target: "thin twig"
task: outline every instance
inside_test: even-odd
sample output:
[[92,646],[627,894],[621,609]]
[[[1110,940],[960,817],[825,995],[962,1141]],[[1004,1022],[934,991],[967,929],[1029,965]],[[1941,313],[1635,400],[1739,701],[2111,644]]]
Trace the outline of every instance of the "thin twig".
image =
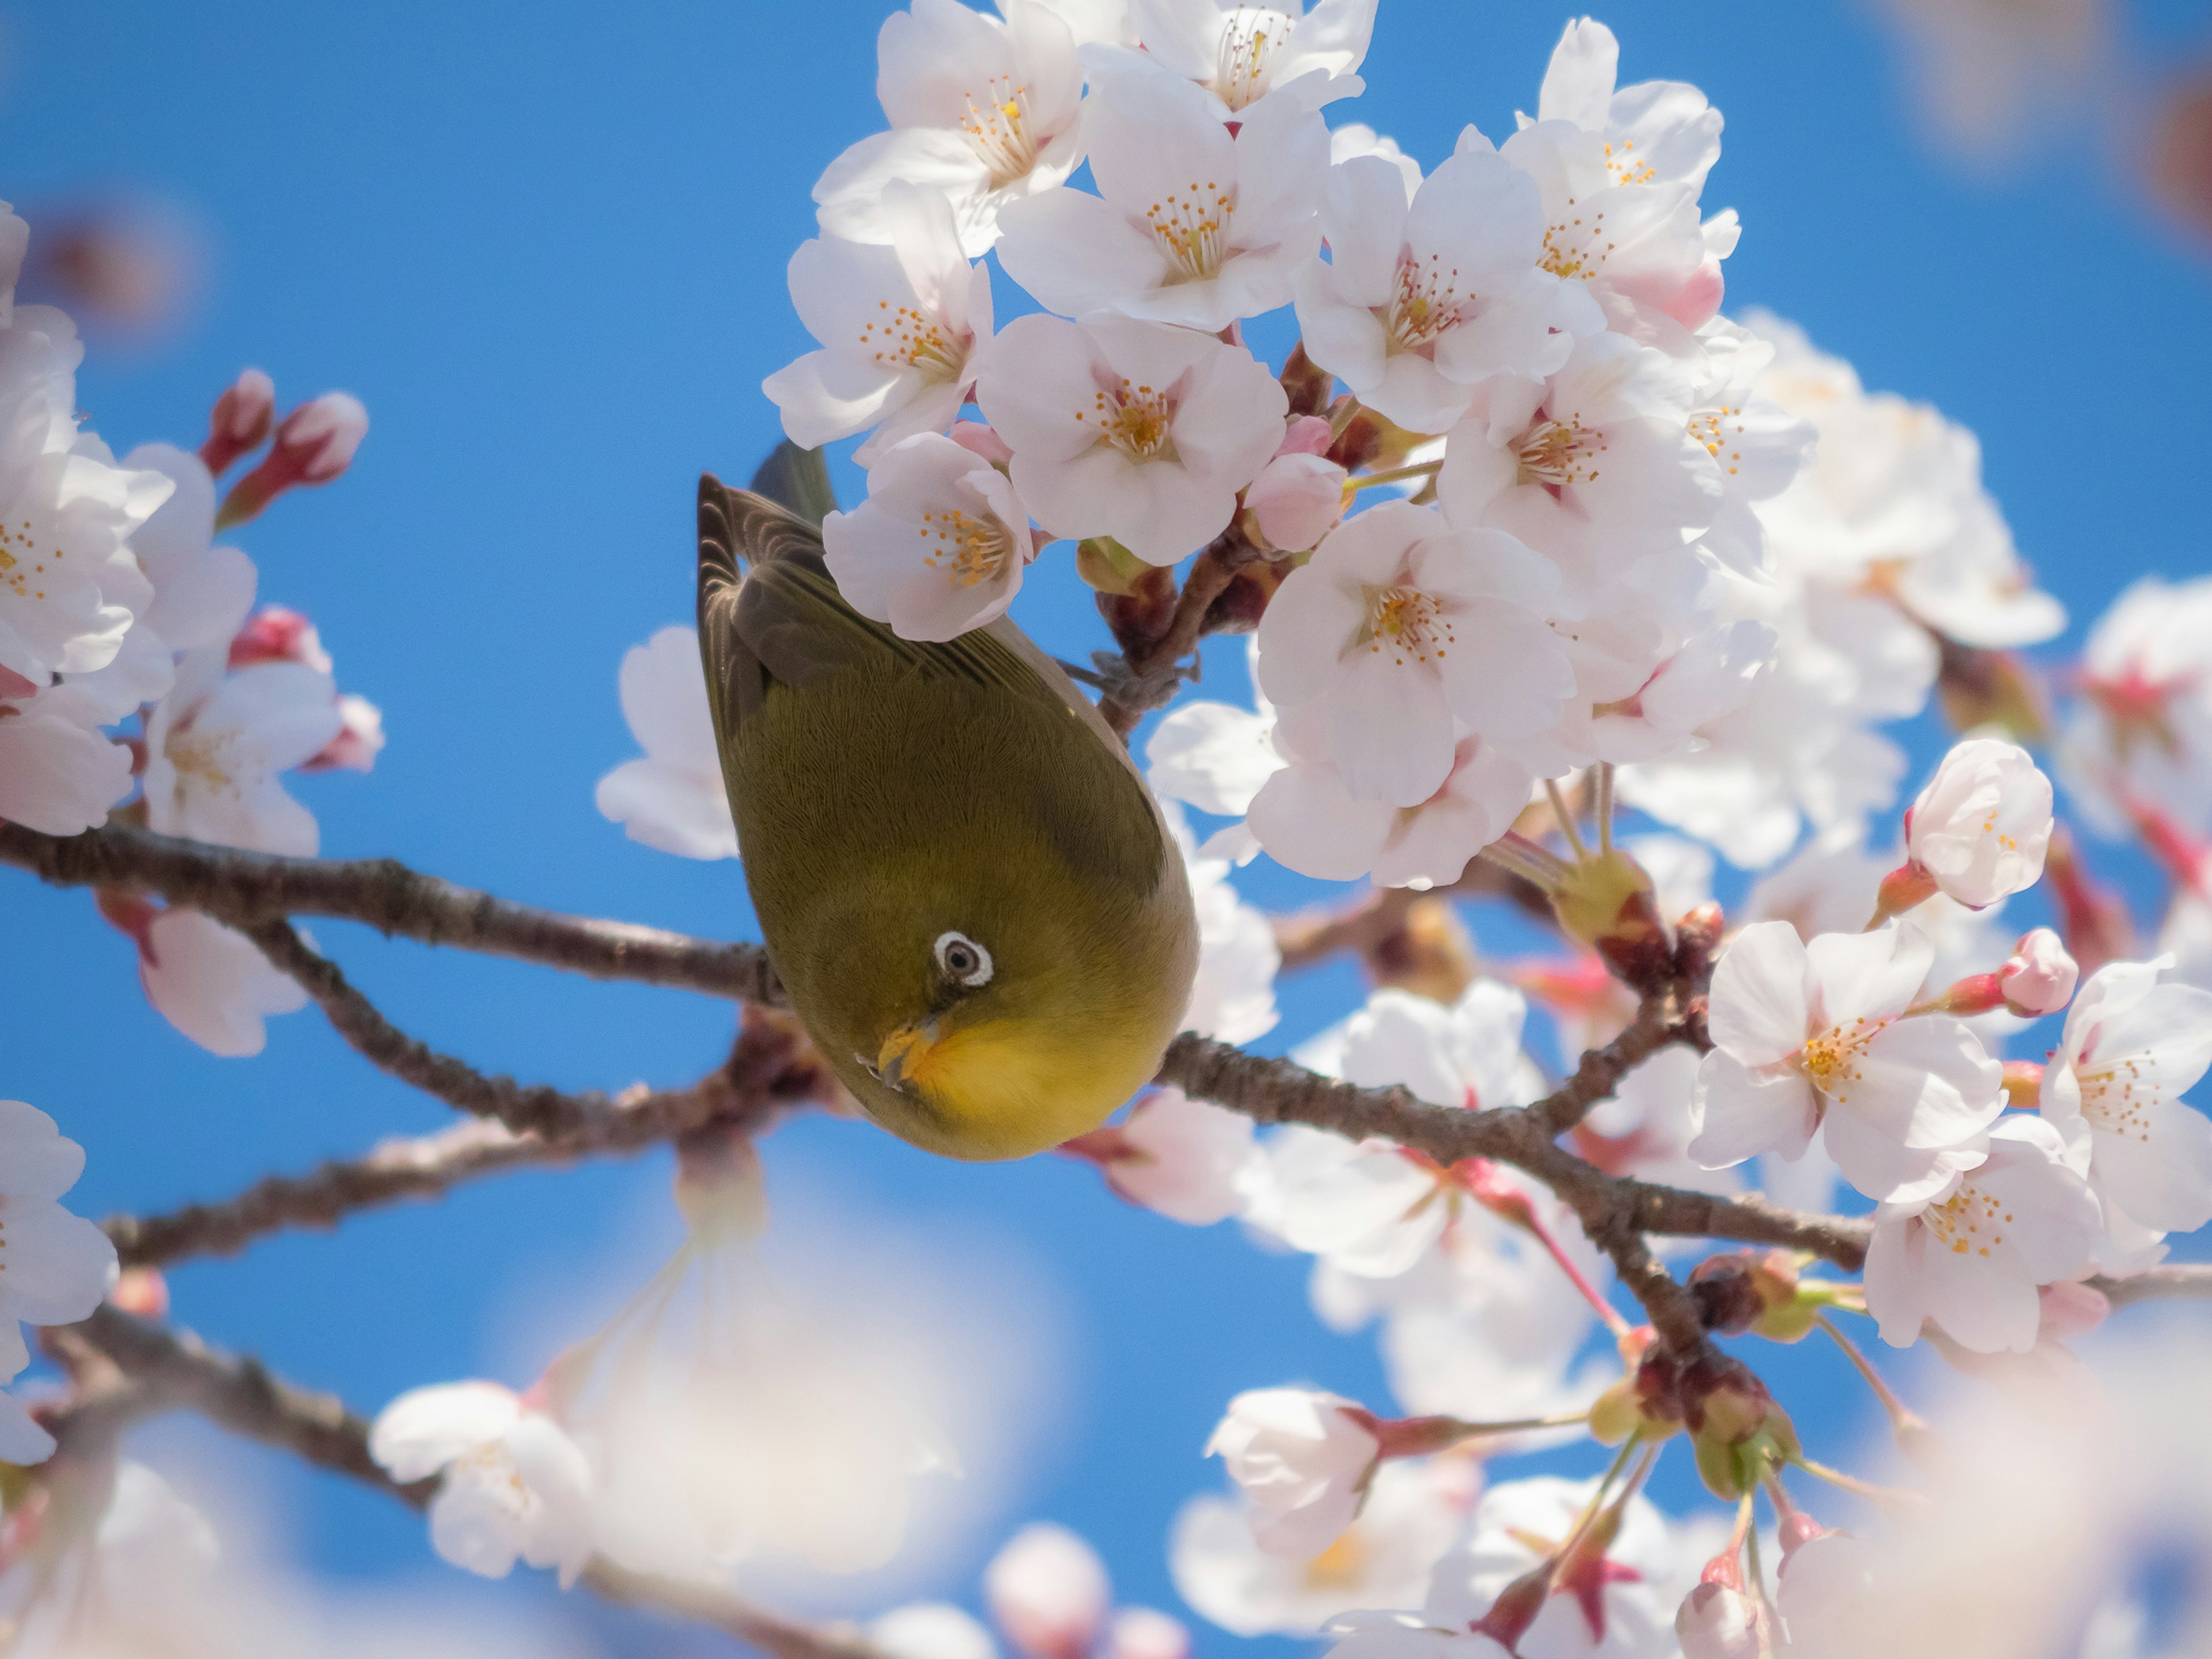
[[1125,739],[1146,713],[1170,701],[1187,673],[1183,660],[1192,656],[1206,632],[1209,611],[1242,569],[1266,556],[1264,550],[1250,545],[1233,525],[1194,560],[1164,629],[1152,640],[1122,640],[1120,672],[1113,674],[1097,707],[1111,728]]
[[2090,1287],[2102,1292],[2115,1307],[2143,1301],[2212,1297],[2212,1264],[2181,1263],[2155,1266],[2137,1274],[2124,1278],[2094,1277],[2087,1281]]
[[274,855],[158,836],[127,824],[113,823],[74,837],[51,837],[11,824],[0,824],[0,861],[28,869],[52,885],[124,889],[151,893],[241,927],[289,915],[340,918],[363,922],[389,935],[525,959],[597,977],[678,987],[754,1002],[780,1003],[781,989],[761,946],[707,940],[632,924],[579,917],[518,904],[418,872],[393,860],[325,860]]
[[[110,1430],[119,1406],[141,1419],[173,1409],[191,1409],[246,1437],[292,1451],[312,1464],[349,1477],[417,1510],[425,1509],[438,1487],[436,1480],[398,1483],[368,1455],[368,1423],[334,1396],[302,1389],[273,1375],[258,1359],[216,1350],[191,1333],[148,1323],[107,1305],[66,1332],[109,1360],[131,1384],[51,1414],[58,1439],[81,1427],[75,1413],[98,1409]],[[713,1626],[780,1659],[882,1659],[881,1654],[849,1626],[817,1626],[785,1617],[714,1588],[638,1573],[599,1557],[587,1565],[580,1580],[605,1598]]]

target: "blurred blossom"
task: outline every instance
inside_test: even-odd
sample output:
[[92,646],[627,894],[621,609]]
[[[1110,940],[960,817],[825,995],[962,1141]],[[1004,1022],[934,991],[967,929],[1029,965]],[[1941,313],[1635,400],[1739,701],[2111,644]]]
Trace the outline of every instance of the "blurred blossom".
[[1118,1608],[1110,1625],[1102,1659],[1187,1659],[1192,1646],[1189,1631],[1179,1620],[1156,1609],[1142,1607]]
[[193,319],[206,290],[209,235],[198,216],[179,201],[134,191],[90,192],[80,198],[32,206],[27,216],[35,228],[21,281],[21,298],[66,308],[106,347],[144,349],[176,337]]
[[1977,163],[2000,161],[2050,135],[2053,113],[2066,111],[2100,79],[2112,50],[2113,21],[2109,0],[1880,0],[1906,57],[1906,71],[1917,91],[1922,118],[1944,143]]
[[[4,1224],[5,1267],[12,1270],[0,1284],[0,1383],[12,1379],[30,1363],[21,1325],[64,1325],[87,1317],[97,1307],[116,1275],[118,1258],[102,1230],[63,1207],[58,1200],[76,1182],[86,1162],[82,1146],[62,1135],[51,1116],[22,1101],[0,1100],[0,1224]],[[0,1394],[0,1460],[16,1464],[38,1463],[55,1450],[53,1437],[13,1395]]]
[[896,1607],[870,1620],[865,1630],[869,1644],[891,1659],[996,1659],[996,1648],[988,1632],[974,1618],[958,1607],[946,1603],[917,1603]]
[[1016,1650],[1031,1659],[1085,1659],[1102,1627],[1111,1601],[1107,1571],[1089,1543],[1068,1528],[1050,1522],[1034,1522],[1022,1528],[994,1555],[985,1571],[982,1590],[993,1617]]
[[1356,1518],[1382,1453],[1372,1416],[1352,1401],[1325,1392],[1291,1388],[1248,1390],[1233,1399],[1205,1448],[1207,1455],[1218,1455],[1246,1500],[1255,1540],[1266,1553],[1304,1562],[1323,1553]]
[[594,800],[603,816],[623,825],[629,838],[660,850],[701,860],[737,857],[738,850],[714,736],[696,629],[671,625],[624,654],[618,681],[623,717],[645,756],[624,762],[599,779]]

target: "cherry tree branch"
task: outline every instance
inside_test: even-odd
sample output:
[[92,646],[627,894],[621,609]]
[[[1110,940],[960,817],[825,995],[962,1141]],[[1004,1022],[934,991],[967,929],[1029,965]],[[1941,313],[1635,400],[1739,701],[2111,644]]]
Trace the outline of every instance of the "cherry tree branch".
[[176,839],[117,822],[70,838],[47,836],[15,824],[0,823],[0,861],[26,868],[52,885],[112,888],[150,893],[240,927],[292,915],[360,921],[391,936],[528,960],[595,977],[678,987],[753,1002],[781,1002],[781,988],[760,945],[710,941],[637,925],[574,916],[513,902],[426,875],[392,860],[333,860],[288,857]]
[[[121,1374],[125,1384],[95,1389],[81,1406],[65,1407],[48,1416],[58,1439],[75,1439],[88,1425],[76,1413],[98,1413],[100,1430],[112,1434],[131,1422],[179,1408],[194,1411],[239,1435],[293,1452],[313,1465],[349,1477],[419,1510],[426,1507],[438,1487],[435,1480],[398,1483],[368,1455],[368,1423],[334,1396],[299,1388],[272,1374],[258,1358],[222,1352],[191,1333],[149,1323],[107,1305],[82,1322],[54,1334],[68,1345],[97,1353]],[[882,1659],[882,1656],[849,1626],[821,1626],[794,1620],[715,1589],[635,1572],[600,1557],[588,1564],[580,1580],[607,1599],[710,1625],[779,1659]]]
[[2087,1282],[2117,1307],[2144,1301],[2204,1297],[2212,1297],[2212,1263],[2178,1263],[2157,1266],[2127,1278],[2094,1277]]

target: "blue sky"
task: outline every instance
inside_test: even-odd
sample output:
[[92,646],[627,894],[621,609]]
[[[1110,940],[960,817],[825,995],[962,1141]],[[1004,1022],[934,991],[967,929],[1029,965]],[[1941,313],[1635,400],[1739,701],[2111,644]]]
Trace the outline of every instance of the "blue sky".
[[[113,0],[98,6],[0,6],[0,192],[26,211],[125,185],[179,203],[208,234],[206,302],[159,348],[92,354],[79,403],[112,443],[198,440],[211,396],[249,362],[270,370],[286,404],[333,386],[359,394],[374,422],[351,477],[285,501],[238,538],[260,563],[263,596],[313,615],[348,688],[381,705],[392,741],[374,773],[306,781],[330,854],[386,854],[517,898],[732,938],[751,931],[738,871],[670,859],[629,842],[592,810],[592,782],[632,750],[614,696],[622,652],[690,611],[691,481],[702,466],[742,477],[778,434],[758,381],[810,344],[787,308],[782,267],[812,224],[808,186],[838,149],[872,129],[874,3],[301,6],[252,0],[209,9]],[[2206,570],[2212,483],[2194,436],[2212,428],[2212,323],[2203,253],[2154,226],[2085,121],[1991,177],[1952,167],[1918,139],[1885,40],[1857,9],[1729,0],[1689,9],[1651,2],[1604,11],[1624,42],[1624,77],[1695,80],[1727,114],[1726,149],[1705,198],[1743,214],[1729,301],[1791,316],[1876,386],[1929,399],[1980,433],[1989,481],[2045,582],[2085,623],[2135,574]],[[1195,1453],[1231,1392],[1297,1376],[1382,1400],[1371,1340],[1325,1334],[1305,1308],[1304,1262],[1126,1209],[1064,1160],[976,1169],[935,1162],[865,1127],[815,1118],[781,1128],[766,1146],[771,1193],[794,1232],[880,1284],[869,1265],[918,1251],[958,1299],[987,1304],[1021,1457],[950,1536],[933,1588],[963,1601],[996,1539],[1032,1515],[1065,1520],[1095,1540],[1127,1597],[1174,1608],[1163,1539],[1175,1506],[1218,1479]],[[618,1164],[513,1178],[174,1274],[178,1318],[369,1409],[412,1383],[480,1372],[520,1381],[673,1241],[663,1154]],[[196,1050],[142,1005],[126,941],[96,921],[88,900],[0,875],[14,957],[0,1085],[47,1109],[90,1152],[80,1209],[158,1208],[441,1123],[445,1109],[372,1072],[308,1012],[278,1022],[260,1059],[222,1062]],[[729,1011],[703,1000],[422,950],[330,922],[316,936],[401,1025],[486,1067],[576,1087],[687,1082],[719,1057]],[[1498,136],[1534,96],[1567,7],[1479,0],[1387,0],[1356,116],[1433,164],[1469,119]],[[430,1560],[419,1522],[373,1497],[243,1452],[240,1465],[316,1571],[424,1588],[479,1610],[549,1600],[542,1584],[463,1583]],[[1861,1397],[1827,1354],[1759,1356],[1820,1450],[1840,1454],[1867,1425]],[[1042,570],[1017,615],[1065,655],[1104,642],[1070,574]],[[1353,988],[1340,968],[1284,987],[1284,1044],[1344,1009]],[[193,1467],[228,1449],[182,1426],[148,1443]],[[2149,52],[2186,40],[2178,5],[2137,20]],[[574,1607],[610,1649],[637,1641],[623,1618]],[[1260,870],[1248,890],[1285,905],[1306,890]],[[1210,689],[1239,688],[1241,653],[1210,655]],[[1654,1488],[1663,1503],[1689,1502],[1687,1468],[1670,1467]]]

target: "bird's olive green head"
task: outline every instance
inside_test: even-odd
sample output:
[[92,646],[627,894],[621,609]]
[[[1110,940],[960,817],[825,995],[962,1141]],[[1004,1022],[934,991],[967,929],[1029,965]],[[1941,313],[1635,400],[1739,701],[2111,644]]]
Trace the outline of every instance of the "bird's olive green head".
[[[1150,1079],[1181,1015],[1189,981],[1189,933],[1175,925],[1177,906],[1140,902],[1035,866],[1035,860],[1004,848],[948,861],[921,851],[866,884],[849,886],[796,939],[780,970],[827,1059],[872,1118],[930,1152],[969,1159],[1015,1158],[1091,1129]],[[1182,897],[1180,860],[1162,872],[1165,896]]]

